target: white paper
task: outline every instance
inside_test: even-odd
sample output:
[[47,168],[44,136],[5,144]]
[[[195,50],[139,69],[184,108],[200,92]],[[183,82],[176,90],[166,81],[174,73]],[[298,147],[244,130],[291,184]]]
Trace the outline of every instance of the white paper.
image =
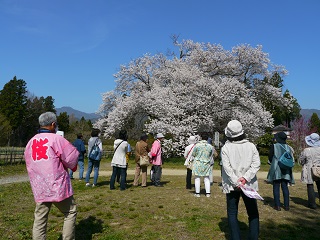
[[260,200],[264,200],[259,194],[257,191],[252,188],[243,186],[240,186],[240,187],[243,192],[247,197],[256,199]]

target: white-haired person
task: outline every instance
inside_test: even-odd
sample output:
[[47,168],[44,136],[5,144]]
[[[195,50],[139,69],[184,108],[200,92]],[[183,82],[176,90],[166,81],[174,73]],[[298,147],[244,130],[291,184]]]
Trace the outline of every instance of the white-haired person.
[[307,185],[308,203],[308,207],[312,209],[316,209],[317,207],[315,199],[314,184],[313,185],[314,181],[316,183],[319,199],[320,197],[320,178],[318,178],[314,177],[310,169],[314,166],[320,166],[320,138],[318,134],[317,133],[313,133],[305,137],[305,141],[308,146],[308,147],[303,150],[301,154],[299,159],[299,163],[302,165],[301,180],[301,181]]
[[189,145],[185,147],[184,155],[185,159],[185,161],[184,165],[185,165],[187,169],[186,182],[186,189],[192,189],[192,168],[193,160],[192,153],[197,142],[197,140],[196,136],[190,136],[188,139],[188,141]]
[[31,186],[36,204],[36,207],[34,212],[33,239],[46,239],[47,223],[49,214],[52,204],[56,206],[64,215],[64,222],[62,234],[62,239],[75,239],[75,227],[77,212],[77,207],[73,195],[73,191],[69,174],[67,169],[69,168],[76,172],[79,152],[71,143],[61,136],[56,133],[58,124],[56,114],[52,112],[45,112],[39,116],[39,122],[40,128],[38,132],[28,143],[25,149],[24,155]]
[[257,240],[259,235],[259,213],[256,199],[247,197],[241,190],[240,186],[246,186],[258,191],[258,182],[256,174],[260,168],[260,159],[259,154],[254,144],[248,141],[242,127],[242,124],[236,120],[231,120],[225,129],[225,133],[227,140],[221,150],[222,166],[222,191],[226,194],[228,222],[230,231],[231,239],[236,240],[241,239],[240,230],[237,215],[238,217],[238,205],[241,196],[243,200],[247,211],[249,221],[249,234],[248,239]]

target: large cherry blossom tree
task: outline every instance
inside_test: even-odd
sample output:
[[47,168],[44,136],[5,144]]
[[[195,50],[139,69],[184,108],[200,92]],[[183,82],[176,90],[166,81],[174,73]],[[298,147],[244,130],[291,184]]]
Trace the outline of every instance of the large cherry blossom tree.
[[116,79],[116,89],[103,94],[103,103],[100,107],[101,114],[105,116],[97,121],[96,126],[102,129],[106,138],[112,136],[116,131],[133,123],[130,127],[142,126],[145,131],[154,133],[161,132],[168,134],[172,137],[168,143],[174,148],[185,146],[187,138],[191,135],[204,131],[212,133],[216,131],[222,132],[229,120],[236,119],[242,123],[247,134],[252,138],[262,135],[267,127],[273,127],[272,114],[264,108],[261,99],[267,97],[282,105],[290,108],[291,102],[282,96],[282,89],[274,86],[263,79],[270,78],[276,72],[283,77],[287,71],[281,66],[272,66],[267,53],[263,52],[261,46],[253,47],[246,45],[235,46],[231,51],[223,49],[221,45],[206,43],[196,43],[190,40],[185,40],[180,43],[175,42],[180,54],[168,57],[162,54],[152,56],[147,54],[130,62],[129,64],[120,66],[119,72],[114,75]]

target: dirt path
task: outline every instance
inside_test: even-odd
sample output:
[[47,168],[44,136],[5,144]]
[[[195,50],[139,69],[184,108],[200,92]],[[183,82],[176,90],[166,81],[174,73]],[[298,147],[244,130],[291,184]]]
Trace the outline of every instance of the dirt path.
[[[28,175],[24,174],[26,175],[17,175],[6,177],[0,178],[0,185],[12,183],[24,182],[29,181]],[[181,176],[186,175],[186,170],[184,169],[169,169],[163,168],[162,173],[165,176]],[[267,172],[259,171],[257,174],[258,179],[266,179],[267,175]],[[106,171],[100,170],[99,172],[99,176],[111,176],[112,172],[110,171]],[[294,176],[294,177],[296,181],[300,179],[301,174],[295,171]],[[213,175],[216,176],[221,176],[220,170],[213,170]],[[134,175],[134,170],[130,169],[128,171],[128,175]],[[93,175],[93,174],[94,173],[90,174]]]

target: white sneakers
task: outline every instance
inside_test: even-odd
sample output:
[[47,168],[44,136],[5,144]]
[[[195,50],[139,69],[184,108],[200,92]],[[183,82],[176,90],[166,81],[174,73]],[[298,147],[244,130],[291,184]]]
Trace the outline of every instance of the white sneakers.
[[90,183],[86,183],[86,185],[84,186],[88,187],[92,186],[90,187],[96,187],[96,185],[94,184],[91,185]]
[[[194,194],[194,196],[199,198],[200,196],[200,194],[196,194],[198,193]],[[208,194],[206,194],[207,199],[208,198],[211,197],[210,193]]]

